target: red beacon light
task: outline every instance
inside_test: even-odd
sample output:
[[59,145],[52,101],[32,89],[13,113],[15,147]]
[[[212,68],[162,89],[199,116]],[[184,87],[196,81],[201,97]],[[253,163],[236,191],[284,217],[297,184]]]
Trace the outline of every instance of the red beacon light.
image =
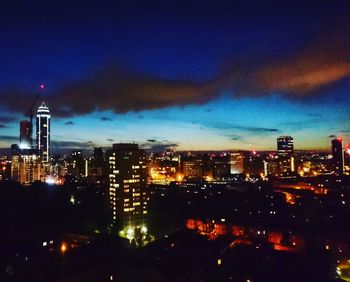
[[337,137],[336,139],[341,142],[343,141],[343,138],[341,137]]

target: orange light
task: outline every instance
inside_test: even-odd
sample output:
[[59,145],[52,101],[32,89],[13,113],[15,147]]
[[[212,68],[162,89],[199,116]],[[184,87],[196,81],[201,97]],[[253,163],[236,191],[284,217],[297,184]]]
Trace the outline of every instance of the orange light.
[[61,245],[60,250],[62,253],[63,254],[67,251],[68,247],[66,243],[64,241]]

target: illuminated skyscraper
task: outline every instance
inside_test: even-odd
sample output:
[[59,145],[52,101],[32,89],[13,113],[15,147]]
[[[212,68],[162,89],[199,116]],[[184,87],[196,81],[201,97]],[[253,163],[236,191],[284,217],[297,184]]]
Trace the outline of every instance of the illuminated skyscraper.
[[279,159],[278,161],[279,165],[278,164],[279,170],[279,175],[282,177],[289,177],[293,175],[295,175],[295,166],[294,151],[294,147],[293,138],[290,136],[281,136],[277,138],[277,152]]
[[120,143],[118,144],[113,144],[113,149],[107,153],[109,166],[109,198],[113,221],[114,225],[122,229],[125,234],[129,239],[133,237],[134,232],[138,230],[145,233],[147,230],[145,223],[145,217],[147,213],[147,204],[149,199],[146,191],[147,185],[147,178],[146,157],[144,151],[139,149],[137,144],[130,144]]
[[294,151],[294,147],[293,138],[290,136],[282,136],[277,138],[277,151],[279,156],[285,157],[289,157],[293,155]]
[[30,184],[36,181],[44,181],[44,169],[37,150],[35,149],[24,149],[19,152],[14,151],[12,155],[11,170],[11,179],[22,184]]
[[19,174],[19,182],[22,184],[30,184],[36,181],[44,181],[44,169],[37,150],[35,149],[23,149],[20,157]]
[[37,111],[36,122],[37,137],[36,135],[37,148],[39,151],[43,162],[47,162],[49,161],[50,151],[50,118],[51,118],[49,109],[44,102],[43,102],[41,106],[40,105]]
[[332,147],[333,163],[333,167],[334,171],[338,173],[338,174],[342,174],[344,170],[344,160],[343,143],[343,139],[340,137],[339,137],[332,140]]
[[230,153],[230,163],[229,161],[230,167],[230,173],[233,174],[239,174],[243,173],[244,169],[244,156],[242,152],[234,152]]
[[23,149],[27,149],[31,148],[31,142],[32,130],[31,126],[30,121],[26,120],[22,120],[21,122],[20,120],[20,148]]

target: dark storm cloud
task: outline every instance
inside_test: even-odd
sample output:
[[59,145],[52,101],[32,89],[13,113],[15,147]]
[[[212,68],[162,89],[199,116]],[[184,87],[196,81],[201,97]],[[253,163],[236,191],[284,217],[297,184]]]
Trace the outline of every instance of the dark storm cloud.
[[337,136],[333,134],[331,135],[329,135],[328,138],[335,138]]
[[72,121],[69,121],[65,122],[65,125],[74,125],[74,122]]
[[147,142],[149,142],[153,143],[157,141],[156,139],[147,139]]
[[343,50],[334,44],[322,44],[318,47],[310,47],[294,55],[278,61],[271,61],[262,65],[257,62],[244,61],[241,65],[233,62],[227,67],[210,80],[198,82],[191,80],[172,80],[126,71],[115,66],[109,66],[88,79],[79,81],[68,85],[58,92],[53,101],[57,108],[70,109],[66,113],[62,110],[62,114],[72,115],[72,113],[83,114],[89,113],[95,110],[112,110],[118,113],[155,109],[171,106],[182,106],[192,104],[203,104],[225,93],[233,97],[250,97],[268,95],[276,92],[291,99],[300,99],[319,95],[323,88],[350,75],[349,50]]
[[28,105],[28,97],[35,97],[35,94],[29,91],[21,89],[13,88],[7,88],[5,89],[0,89],[0,96],[1,106],[11,112],[15,112],[19,113],[26,114],[28,110],[30,105]]
[[105,140],[109,142],[114,142],[114,139],[110,138],[109,138]]
[[112,119],[107,117],[101,117],[100,120],[103,121],[112,121]]
[[0,124],[0,128],[7,128],[7,126],[3,124]]
[[[102,111],[107,110],[112,110],[117,113],[122,113],[130,111],[139,111],[147,109],[154,109],[177,105],[200,104],[209,101],[217,92],[215,83],[208,82],[204,83],[199,83],[191,81],[169,80],[143,74],[139,74],[128,71],[115,66],[108,66],[94,75],[84,80],[74,82],[65,86],[54,95],[50,102],[56,110],[56,115],[63,116],[67,116],[85,114],[98,110]],[[101,120],[106,121],[110,119],[102,117]]]
[[[345,51],[336,46],[332,49],[328,46],[320,46],[316,48],[310,48],[283,60],[269,62],[263,65],[254,62],[232,63],[211,80],[204,81],[182,80],[177,79],[171,80],[145,74],[141,74],[123,69],[114,65],[108,66],[85,79],[69,83],[47,99],[55,115],[61,117],[87,114],[96,111],[112,110],[117,113],[157,109],[172,106],[203,104],[225,93],[233,98],[238,97],[257,97],[274,93],[278,93],[292,99],[301,99],[321,94],[323,88],[350,76],[350,63],[348,59],[350,55],[350,48]],[[27,99],[21,99],[28,97],[28,93],[8,89],[0,92],[0,96],[4,107],[10,111],[21,112],[28,107]],[[111,121],[106,117],[101,117],[101,121]]]

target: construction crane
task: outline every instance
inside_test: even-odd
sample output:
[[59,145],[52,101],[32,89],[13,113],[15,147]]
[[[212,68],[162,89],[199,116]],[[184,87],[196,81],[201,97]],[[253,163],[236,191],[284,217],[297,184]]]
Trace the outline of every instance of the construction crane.
[[[32,149],[33,145],[33,110],[39,98],[41,93],[39,92],[38,92],[31,105],[26,114],[26,118],[27,116],[29,119],[30,126],[29,130],[30,140],[30,146]],[[44,88],[44,84],[40,84],[40,90],[43,90]]]

